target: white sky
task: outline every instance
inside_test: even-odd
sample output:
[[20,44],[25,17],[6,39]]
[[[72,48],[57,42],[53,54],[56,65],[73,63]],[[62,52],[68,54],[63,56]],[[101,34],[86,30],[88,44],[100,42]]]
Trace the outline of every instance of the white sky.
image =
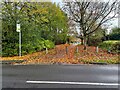
[[[118,27],[118,18],[116,18],[110,21],[111,25],[107,28],[108,30],[108,34],[112,28],[117,27]],[[63,1],[61,0],[52,0],[52,2],[54,2],[59,3]],[[98,1],[105,2],[110,1],[108,0],[100,0]],[[112,2],[115,0],[110,0]],[[92,1],[96,1],[98,0],[94,0]],[[68,1],[69,1],[70,0],[68,0]]]

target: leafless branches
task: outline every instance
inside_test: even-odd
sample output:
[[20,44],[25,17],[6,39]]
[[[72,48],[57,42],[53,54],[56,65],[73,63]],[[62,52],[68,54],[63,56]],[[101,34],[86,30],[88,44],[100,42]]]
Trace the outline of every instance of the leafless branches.
[[81,33],[83,33],[83,37],[87,38],[86,37],[86,36],[96,31],[96,29],[97,31],[99,27],[108,21],[113,19],[117,14],[116,10],[117,10],[118,1],[117,0],[110,2],[111,1],[105,2],[99,2],[101,1],[96,2],[84,1],[79,0],[81,1],[77,0],[72,0],[69,2],[64,2],[63,10],[65,11],[69,18],[69,19],[75,21],[73,22],[77,22],[75,23],[80,25],[79,26],[81,29]]

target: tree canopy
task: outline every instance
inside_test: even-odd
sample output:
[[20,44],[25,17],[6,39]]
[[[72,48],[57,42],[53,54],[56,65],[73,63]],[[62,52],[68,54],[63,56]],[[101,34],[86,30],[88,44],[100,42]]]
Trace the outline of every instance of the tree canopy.
[[[47,43],[50,49],[54,47],[54,44],[65,43],[67,38],[67,27],[68,29],[67,22],[67,17],[65,14],[56,3],[48,2],[3,2],[2,5],[2,40],[3,56],[9,56],[18,55],[18,49],[19,43],[18,32],[16,32],[16,25],[18,22],[21,26],[22,40],[22,54],[32,53],[33,52],[37,51],[42,50],[46,47],[47,47],[45,43]],[[50,47],[49,45],[50,43]]]

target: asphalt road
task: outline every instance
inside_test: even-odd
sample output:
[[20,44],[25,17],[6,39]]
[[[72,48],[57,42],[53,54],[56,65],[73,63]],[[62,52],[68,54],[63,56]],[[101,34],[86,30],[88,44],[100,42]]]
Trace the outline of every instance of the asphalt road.
[[3,81],[2,84],[3,88],[118,88],[118,70],[118,65],[14,65],[16,66],[8,65],[3,65],[2,70],[2,77]]

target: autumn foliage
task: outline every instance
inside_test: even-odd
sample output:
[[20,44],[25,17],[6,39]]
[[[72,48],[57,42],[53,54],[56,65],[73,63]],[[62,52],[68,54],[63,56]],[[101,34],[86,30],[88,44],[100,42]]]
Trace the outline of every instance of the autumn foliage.
[[[59,45],[55,45],[57,46],[53,49],[49,50],[47,54],[46,53],[45,51],[38,52],[26,55],[21,57],[17,56],[11,57],[4,57],[1,59],[6,60],[20,60],[22,59],[27,60],[21,64],[64,64],[62,63],[67,64],[89,64],[91,62],[99,62],[114,63],[118,63],[118,54],[108,54],[107,51],[105,51],[101,49],[100,48],[98,54],[96,51],[96,47],[91,46],[87,47],[87,50],[83,50],[84,46],[82,45],[77,45],[79,46],[76,45],[63,44]],[[68,50],[68,53],[66,53],[66,46]],[[78,46],[78,52],[76,50]]]

